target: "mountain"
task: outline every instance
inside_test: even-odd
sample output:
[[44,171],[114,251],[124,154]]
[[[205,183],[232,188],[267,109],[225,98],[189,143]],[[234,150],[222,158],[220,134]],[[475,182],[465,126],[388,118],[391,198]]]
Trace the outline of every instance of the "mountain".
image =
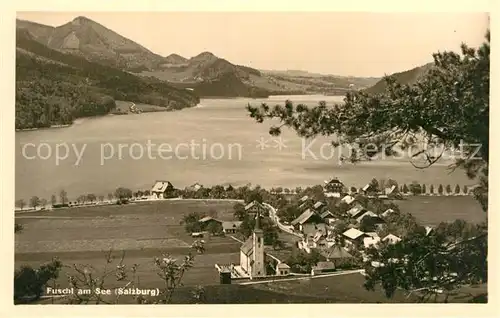
[[41,43],[40,36],[44,32],[43,28],[35,30],[37,35],[32,34],[28,28],[18,28],[16,35],[16,129],[47,127],[54,125],[69,124],[74,118],[107,114],[116,108],[115,100],[122,100],[140,103],[152,104],[164,107],[168,110],[193,106],[199,103],[199,97],[186,90],[175,88],[157,79],[147,79],[139,77],[119,69],[87,60],[81,56],[67,53],[52,49]]
[[52,49],[81,56],[93,61],[110,66],[131,70],[154,69],[164,62],[165,58],[152,52],[131,40],[124,37],[96,22],[84,17],[80,16],[65,24],[57,27],[46,26],[28,21],[17,20],[17,28],[28,30],[36,40]]
[[173,53],[166,57],[164,61],[165,64],[178,65],[183,65],[187,63],[188,61],[188,59],[177,54]]
[[[431,69],[434,64],[433,63],[429,63],[422,66],[417,67],[403,72],[395,73],[391,75],[398,83],[403,84],[411,85],[415,83]],[[364,90],[364,91],[368,93],[375,94],[384,92],[384,91],[387,86],[386,82],[383,78],[374,85]]]
[[270,95],[305,94],[316,94],[343,95],[347,91],[354,89],[363,89],[374,84],[376,80],[351,77],[342,77],[331,75],[322,75],[299,71],[290,71],[285,73],[269,72],[263,72],[251,67],[234,64],[224,58],[207,51],[201,53],[188,59],[177,54],[171,54],[166,57],[155,54],[139,44],[122,36],[100,24],[85,17],[78,17],[65,24],[57,27],[48,26],[28,21],[17,20],[17,28],[27,30],[34,40],[58,52],[69,53],[103,65],[121,69],[125,71],[145,78],[149,81],[160,80],[166,82],[170,85],[181,89],[189,88],[199,96],[248,97],[266,97]]

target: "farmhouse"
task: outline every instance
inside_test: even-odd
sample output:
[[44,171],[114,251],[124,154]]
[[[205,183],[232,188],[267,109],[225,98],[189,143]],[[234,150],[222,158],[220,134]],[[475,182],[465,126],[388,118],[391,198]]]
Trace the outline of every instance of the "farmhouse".
[[393,209],[390,208],[386,210],[380,215],[385,218],[386,217],[395,212]]
[[324,262],[318,262],[316,266],[313,267],[311,271],[311,275],[313,276],[317,274],[325,273],[335,271],[335,264],[332,262],[326,261],[322,261]]
[[303,225],[307,223],[315,223],[315,224],[319,223],[323,223],[323,221],[320,216],[310,209],[305,210],[301,215],[291,222],[291,224],[295,229],[296,227],[299,231],[303,231]]
[[209,216],[206,216],[197,221],[200,223],[202,231],[204,231],[208,228],[210,224],[215,223],[222,225],[222,221],[220,221]]
[[168,181],[158,180],[157,180],[151,190],[151,195],[156,199],[161,199],[171,197],[172,194],[174,189],[173,185]]
[[353,257],[350,253],[346,252],[348,251],[342,247],[338,246],[333,246],[328,248],[321,251],[320,254],[325,257],[327,261],[332,262],[334,263],[335,267],[338,267],[343,265],[352,261]]
[[376,236],[370,236],[364,237],[363,242],[363,244],[365,248],[376,247],[377,245],[381,240],[379,236],[378,235]]
[[263,204],[255,200],[246,205],[244,209],[247,213],[257,215],[255,214],[266,215],[268,210],[267,209]]
[[374,224],[381,224],[385,222],[375,213],[371,211],[367,211],[355,219],[359,223],[361,223],[364,218],[367,217],[371,217],[374,222]]
[[237,232],[242,223],[241,221],[223,221],[222,224],[223,232],[226,234],[233,234]]

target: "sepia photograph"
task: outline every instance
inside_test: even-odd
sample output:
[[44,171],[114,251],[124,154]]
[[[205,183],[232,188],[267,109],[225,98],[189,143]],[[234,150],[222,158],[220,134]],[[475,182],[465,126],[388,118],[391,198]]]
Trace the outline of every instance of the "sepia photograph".
[[455,304],[488,303],[488,201],[490,70],[490,12],[324,12],[58,11],[16,11],[15,32],[15,156],[14,258],[13,304],[19,307],[36,305],[209,304]]

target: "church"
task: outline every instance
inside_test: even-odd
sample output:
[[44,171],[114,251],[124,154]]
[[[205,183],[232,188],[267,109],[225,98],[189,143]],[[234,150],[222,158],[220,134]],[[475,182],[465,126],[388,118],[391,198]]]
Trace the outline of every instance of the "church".
[[244,243],[240,249],[240,264],[241,270],[251,278],[257,277],[266,276],[265,256],[264,247],[263,235],[263,231],[260,227],[260,214],[257,214],[256,218],[256,222],[254,230],[252,234]]

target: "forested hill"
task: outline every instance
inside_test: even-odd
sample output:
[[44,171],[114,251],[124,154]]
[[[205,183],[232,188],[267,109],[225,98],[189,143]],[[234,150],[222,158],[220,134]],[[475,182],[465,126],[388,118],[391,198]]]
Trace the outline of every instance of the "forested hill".
[[[433,65],[433,63],[429,63],[422,66],[414,68],[409,70],[389,75],[394,78],[398,83],[403,84],[411,85],[417,82]],[[385,79],[381,79],[374,85],[364,90],[365,92],[373,94],[382,93],[387,86]]]
[[71,123],[73,119],[80,117],[100,115],[110,112],[115,106],[115,100],[125,100],[162,106],[171,109],[179,109],[196,105],[199,101],[198,97],[191,92],[173,87],[164,82],[158,80],[139,77],[115,68],[91,62],[81,57],[56,51],[35,40],[31,33],[25,29],[18,29],[16,43],[16,129],[47,127],[54,125]]

